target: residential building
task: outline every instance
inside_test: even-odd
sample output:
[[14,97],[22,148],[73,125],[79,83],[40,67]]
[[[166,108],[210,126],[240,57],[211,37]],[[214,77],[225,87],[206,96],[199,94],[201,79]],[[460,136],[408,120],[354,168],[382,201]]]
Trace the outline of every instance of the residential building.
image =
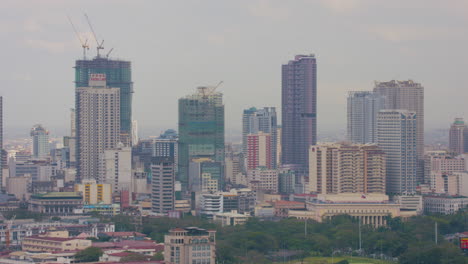
[[273,156],[272,145],[272,135],[268,133],[260,132],[253,134],[247,134],[247,171],[255,169],[259,167],[264,167],[268,169],[275,169],[275,160]]
[[270,158],[267,164],[263,165],[272,169],[276,168],[277,164],[277,137],[278,139],[277,132],[278,129],[277,124],[277,118],[276,111],[275,107],[266,107],[259,109],[253,107],[243,111],[242,148],[244,157],[249,158],[248,145],[249,141],[248,139],[248,135],[252,134],[256,135],[262,132],[269,135],[269,146],[268,155]]
[[325,194],[354,193],[385,193],[386,168],[385,163],[385,155],[381,148],[374,144],[359,144],[337,143],[310,146],[309,185],[308,192]]
[[155,161],[151,166],[152,174],[152,212],[160,214],[166,214],[171,211],[175,210],[175,179],[174,162],[168,159]]
[[282,138],[281,142],[282,148],[282,164],[296,164],[307,171],[309,163],[308,155],[309,153],[309,146],[316,144],[317,138],[317,67],[315,55],[297,55],[295,58],[282,66]]
[[[183,191],[186,191],[189,186],[189,164],[193,159],[202,158],[207,158],[220,163],[224,163],[224,105],[222,101],[222,93],[215,91],[213,87],[198,87],[196,93],[179,99],[179,131],[178,166],[179,166],[177,179],[181,182]],[[219,186],[224,186],[224,174],[219,178]],[[222,174],[225,173],[223,168]]]
[[100,172],[99,183],[105,183],[110,184],[113,192],[118,192],[122,190],[130,190],[132,181],[132,151],[130,147],[125,147],[121,142],[114,148],[108,149],[104,151],[100,157]]
[[112,203],[112,190],[110,184],[96,183],[96,181],[92,179],[88,179],[81,182],[83,183],[75,184],[75,192],[81,192],[83,199],[83,205],[89,205],[104,204],[108,205]]
[[453,214],[467,207],[468,205],[468,197],[458,196],[423,196],[424,210],[425,213],[440,214]]
[[397,81],[393,80],[386,82],[375,82],[374,92],[379,95],[385,98],[383,109],[392,110],[398,109],[401,110],[406,110],[415,114],[416,122],[416,150],[417,168],[416,183],[423,183],[424,173],[424,88],[422,85],[411,80],[405,81]]
[[279,192],[282,194],[291,194],[295,193],[296,179],[296,175],[295,171],[288,167],[284,166],[279,169],[278,179],[279,181]]
[[222,189],[223,179],[224,170],[222,162],[216,162],[210,159],[204,158],[197,158],[199,159],[194,159],[190,162],[189,171],[189,188],[194,192],[214,192],[218,191]]
[[350,142],[363,144],[368,143],[377,143],[377,113],[383,108],[384,102],[384,98],[374,92],[368,91],[353,91],[348,93],[347,104],[347,137]]
[[195,227],[188,227],[186,228],[176,228],[169,230],[169,234],[164,236],[164,261],[168,264],[191,264],[195,263],[200,264],[216,264],[216,244],[215,235],[216,231],[212,230],[207,230]]
[[[89,83],[95,74],[102,74],[106,76],[107,82],[107,86],[112,87],[118,90],[118,97],[113,98],[118,102],[119,108],[112,110],[117,112],[113,113],[117,119],[117,127],[121,136],[120,141],[126,145],[131,141],[132,125],[132,99],[134,91],[133,87],[132,76],[131,61],[116,60],[106,57],[98,55],[92,59],[87,59],[77,60],[75,64],[75,84],[76,88],[87,87]],[[79,117],[80,116],[77,112],[77,121],[80,122]],[[77,107],[76,111],[80,111]]]
[[468,128],[465,124],[463,118],[455,118],[454,122],[451,126],[449,132],[449,150],[452,152],[460,155],[468,152]]
[[416,113],[405,110],[381,110],[378,115],[378,145],[386,156],[386,190],[388,194],[415,194],[417,183],[417,129],[418,121]]
[[[4,97],[0,96],[0,151],[2,154],[1,156],[3,156],[3,98]],[[6,168],[6,164],[4,164],[3,157],[1,157],[0,160],[0,179],[2,179],[2,183],[3,183],[3,170],[5,166]],[[2,184],[2,188],[6,187]]]
[[[106,83],[106,74],[90,74],[89,87],[77,86],[84,85],[81,81],[77,81],[76,96],[76,122],[77,144],[77,181],[84,179],[96,179],[99,183],[100,169],[100,159],[105,150],[115,149],[120,141],[120,111],[120,88],[109,88]],[[77,69],[77,76],[85,75]],[[86,77],[88,73],[86,70]]]
[[250,189],[257,191],[265,191],[274,193],[278,193],[278,170],[272,170],[262,167],[252,170],[248,171],[248,185]]
[[42,125],[38,124],[33,126],[31,130],[30,135],[32,139],[32,157],[38,159],[42,159],[50,156],[49,134],[49,130],[48,132]]

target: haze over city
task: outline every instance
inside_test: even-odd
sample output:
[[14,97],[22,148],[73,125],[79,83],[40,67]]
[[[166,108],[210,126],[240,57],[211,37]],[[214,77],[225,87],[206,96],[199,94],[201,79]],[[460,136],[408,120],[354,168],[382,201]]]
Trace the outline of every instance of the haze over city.
[[81,47],[67,19],[67,14],[90,44],[89,58],[96,55],[95,44],[83,14],[88,14],[99,38],[105,40],[103,55],[113,48],[110,57],[131,60],[134,84],[133,119],[138,120],[140,135],[157,135],[166,128],[177,128],[177,99],[191,92],[199,85],[214,85],[222,80],[224,84],[217,89],[223,93],[226,107],[226,137],[240,133],[242,109],[258,105],[280,107],[281,66],[297,54],[315,54],[318,62],[318,131],[345,130],[347,91],[373,89],[374,80],[412,79],[425,87],[425,102],[426,130],[448,127],[453,118],[466,115],[468,111],[463,106],[467,95],[465,71],[468,65],[467,45],[468,5],[465,1],[373,1],[358,0],[276,1],[47,1],[1,1],[0,38],[2,42],[0,69],[2,84],[0,94],[9,99],[4,102],[5,137],[26,136],[32,124],[41,123],[57,136],[69,133],[69,110],[74,104],[74,60],[82,57]]

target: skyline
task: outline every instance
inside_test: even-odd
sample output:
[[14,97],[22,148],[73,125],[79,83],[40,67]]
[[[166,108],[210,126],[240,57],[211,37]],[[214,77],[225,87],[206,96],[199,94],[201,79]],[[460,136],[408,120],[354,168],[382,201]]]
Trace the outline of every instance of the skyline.
[[[133,119],[138,120],[140,135],[157,134],[164,130],[177,127],[177,101],[198,86],[215,84],[222,79],[225,83],[217,90],[224,94],[226,109],[226,135],[241,131],[242,110],[252,107],[276,107],[280,112],[281,66],[297,54],[315,54],[320,65],[318,72],[318,131],[346,129],[346,99],[348,91],[371,90],[375,81],[404,80],[411,79],[422,84],[426,93],[426,128],[448,128],[455,117],[463,117],[468,112],[462,108],[465,91],[459,87],[464,85],[462,69],[468,66],[467,54],[463,53],[468,37],[460,33],[468,23],[464,15],[468,12],[468,5],[454,0],[450,4],[433,1],[421,1],[385,3],[387,11],[373,1],[302,1],[286,4],[279,1],[241,1],[233,3],[201,2],[192,1],[181,3],[140,1],[138,6],[122,1],[82,2],[64,2],[50,0],[39,3],[22,1],[5,2],[0,21],[0,36],[5,47],[0,53],[5,58],[0,66],[4,76],[0,95],[4,96],[5,137],[10,138],[21,129],[25,136],[33,124],[40,123],[49,129],[52,135],[59,135],[58,131],[69,133],[69,110],[74,102],[73,62],[81,57],[82,50],[65,15],[70,15],[79,30],[90,34],[82,13],[87,12],[99,37],[106,40],[104,54],[114,47],[111,57],[128,59],[133,63],[134,99]],[[95,54],[95,44],[91,41],[92,46],[88,54]],[[33,7],[31,11],[24,9],[26,4]],[[394,11],[398,11],[398,23],[394,22],[396,16]],[[7,13],[8,8],[21,12]],[[112,12],[107,8],[112,2]],[[131,22],[125,17],[134,17]]]

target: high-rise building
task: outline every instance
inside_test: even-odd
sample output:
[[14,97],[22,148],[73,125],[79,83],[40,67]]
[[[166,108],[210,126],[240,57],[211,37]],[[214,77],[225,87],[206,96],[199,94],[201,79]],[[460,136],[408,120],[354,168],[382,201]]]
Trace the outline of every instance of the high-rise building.
[[111,88],[106,85],[106,75],[102,74],[91,74],[89,80],[89,85],[86,87],[80,87],[76,88],[75,108],[76,112],[77,160],[77,181],[79,182],[83,179],[94,179],[98,180],[99,174],[100,157],[106,150],[116,148],[120,140],[120,93],[119,88]]
[[174,210],[175,196],[175,177],[174,164],[172,160],[166,159],[161,159],[156,161],[151,165],[152,175],[152,211],[155,213],[165,214],[169,212]]
[[48,132],[42,125],[38,124],[33,126],[31,130],[30,135],[32,138],[32,157],[35,158],[44,158],[50,156],[49,134],[49,130]]
[[386,173],[385,160],[385,156],[383,152],[377,145],[371,144],[343,144],[336,143],[310,146],[309,187],[310,192],[325,194],[356,193],[385,193],[385,178]]
[[274,165],[275,161],[272,155],[273,153],[271,144],[272,142],[271,138],[272,138],[271,134],[267,133],[260,132],[255,134],[251,134],[247,135],[247,170],[251,170],[255,169],[259,167],[265,167],[269,169],[275,169]]
[[411,112],[407,110],[382,110],[378,113],[377,126],[377,139],[379,147],[383,150],[386,156],[386,189],[388,194],[413,194],[416,192],[417,180],[417,115],[415,112]]
[[393,80],[386,82],[375,82],[374,92],[384,97],[384,106],[382,109],[392,110],[391,109],[407,110],[416,114],[417,123],[416,127],[417,133],[417,176],[416,180],[420,183],[423,182],[424,175],[424,88],[422,85],[411,80],[405,81],[397,81]]
[[277,118],[276,111],[275,107],[266,107],[259,109],[253,107],[248,109],[244,110],[243,115],[243,129],[242,134],[243,136],[242,140],[243,140],[242,144],[244,157],[248,157],[248,142],[247,138],[249,134],[257,134],[260,132],[267,133],[271,136],[269,146],[270,144],[270,154],[268,154],[271,158],[270,164],[267,166],[270,168],[276,168],[277,164],[276,160],[277,152]]
[[449,133],[449,150],[457,154],[461,154],[466,153],[468,152],[468,126],[466,126],[464,121],[463,118],[456,118],[453,124],[451,125]]
[[282,157],[282,164],[296,164],[307,170],[308,168],[308,156],[309,146],[316,144],[317,136],[317,67],[315,55],[297,55],[294,60],[289,61],[288,64],[282,65]]
[[178,179],[182,184],[184,191],[188,187],[189,175],[189,165],[191,160],[199,158],[207,158],[217,162],[224,163],[224,106],[222,100],[222,93],[214,91],[211,87],[198,87],[197,93],[179,99],[179,145],[178,154],[179,162]]
[[[0,158],[0,179],[2,179],[1,183],[2,182],[3,184],[3,166],[4,168],[3,159],[3,98],[4,97],[0,96],[0,153],[1,151]],[[2,188],[5,188],[5,186],[2,186]]]
[[274,193],[278,193],[279,183],[278,174],[278,170],[274,169],[274,170],[267,169],[263,167],[258,168],[253,170],[248,171],[248,185],[250,189],[258,191],[266,191]]
[[133,86],[131,68],[131,61],[115,60],[104,57],[98,56],[90,60],[86,59],[76,61],[75,68],[75,82],[76,88],[83,87],[87,87],[90,80],[90,76],[93,74],[105,74],[107,80],[107,86],[114,88],[119,88],[119,93],[120,109],[119,118],[120,122],[119,127],[122,139],[120,140],[124,143],[130,142],[132,137],[131,135],[132,131],[132,102]]
[[131,182],[132,184],[132,152],[130,147],[126,147],[120,143],[114,148],[110,149],[106,149],[100,156],[100,172],[98,180],[98,183],[105,183],[110,184],[112,188],[112,192],[118,192],[122,190],[128,190],[132,189]]
[[216,231],[212,230],[207,230],[196,227],[187,227],[185,228],[176,228],[169,230],[169,234],[164,236],[164,263],[171,264],[191,264],[195,263],[212,264],[216,264],[216,246],[215,235]]
[[353,91],[349,93],[347,100],[347,134],[348,140],[354,143],[364,144],[367,143],[376,143],[377,137],[376,128],[377,130],[377,114],[382,109],[384,101],[383,97],[373,92],[367,91]]
[[81,192],[83,199],[83,204],[93,205],[98,203],[107,204],[112,204],[112,193],[110,184],[101,184],[97,183],[93,178],[88,180],[83,180],[81,184],[75,184],[75,192]]

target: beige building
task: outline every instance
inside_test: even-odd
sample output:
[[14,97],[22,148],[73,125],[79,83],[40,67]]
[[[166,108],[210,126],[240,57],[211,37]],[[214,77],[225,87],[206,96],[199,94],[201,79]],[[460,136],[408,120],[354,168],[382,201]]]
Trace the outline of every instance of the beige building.
[[23,176],[19,177],[8,177],[6,178],[6,182],[7,192],[11,194],[14,194],[17,199],[24,200],[29,200],[32,181],[30,176]]
[[356,218],[360,218],[362,224],[372,225],[376,227],[381,226],[385,226],[387,223],[387,217],[396,217],[400,216],[400,204],[389,202],[387,194],[370,194],[364,195],[352,193],[343,193],[338,195],[332,194],[319,194],[316,201],[306,202],[306,210],[289,210],[288,215],[290,217],[295,217],[301,219],[312,219],[321,223],[324,219],[328,219],[338,215],[349,215]]
[[310,147],[309,158],[309,186],[308,191],[311,192],[324,194],[353,193],[385,193],[385,181],[386,175],[385,156],[378,146],[371,144],[363,144],[332,143],[313,146]]
[[215,251],[216,251],[215,231],[211,230],[207,230],[195,227],[188,227],[186,228],[179,228],[171,229],[168,235],[165,235],[164,242],[164,260],[166,264],[215,264],[216,255]]
[[121,142],[114,148],[105,150],[100,157],[100,176],[99,183],[106,183],[112,185],[112,192],[118,192],[121,190],[131,190],[132,178],[132,156],[130,147],[125,147]]
[[29,201],[29,205],[28,210],[34,212],[46,214],[59,215],[63,215],[72,214],[74,209],[81,207],[83,202],[81,194],[76,192],[50,192],[48,193],[33,194]]
[[75,192],[81,192],[83,197],[83,204],[96,204],[100,203],[107,204],[112,204],[112,199],[111,184],[97,184],[94,179],[86,179],[88,180],[83,180],[81,184],[75,184]]
[[260,167],[256,169],[248,171],[248,187],[253,190],[258,191],[260,190],[265,191],[269,191],[273,193],[278,193],[278,171],[275,169],[273,170]]
[[56,252],[69,251],[82,250],[92,246],[92,241],[90,240],[69,237],[68,232],[66,231],[60,231],[56,232],[50,232],[43,235],[38,235],[24,238],[22,242],[22,250],[26,251],[35,252]]
[[240,214],[236,211],[238,210],[234,210],[230,212],[216,213],[214,214],[213,219],[216,222],[221,223],[222,226],[231,226],[245,224],[250,216],[249,214]]

